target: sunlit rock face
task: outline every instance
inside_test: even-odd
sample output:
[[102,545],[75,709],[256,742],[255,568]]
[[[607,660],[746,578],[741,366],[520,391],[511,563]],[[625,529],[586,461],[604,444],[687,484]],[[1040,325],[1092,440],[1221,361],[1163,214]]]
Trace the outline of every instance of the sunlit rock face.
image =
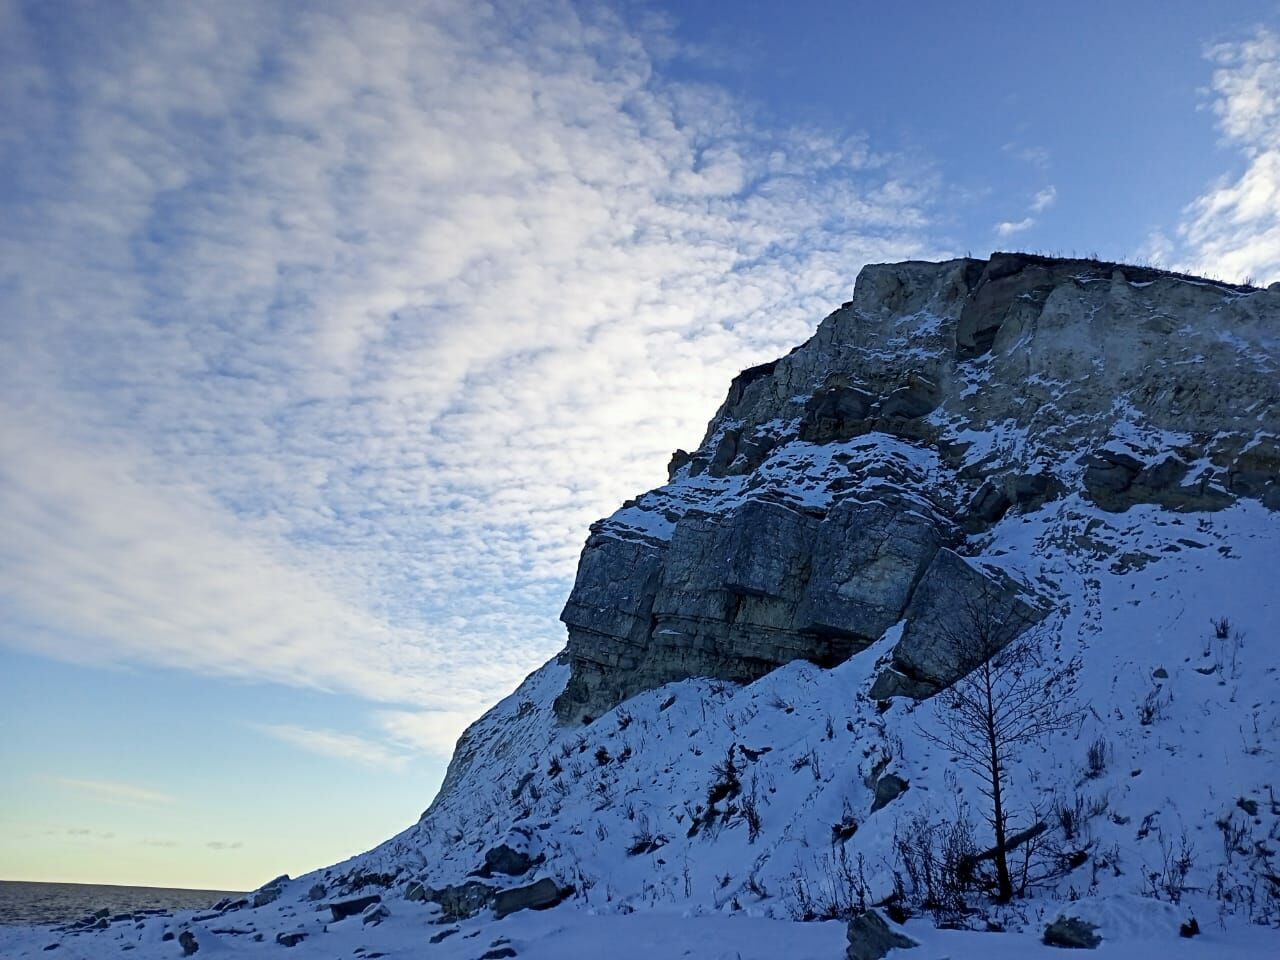
[[[923,697],[953,680],[953,666],[936,639],[959,600],[982,589],[1030,623],[1048,601],[1034,584],[1016,584],[968,561],[986,530],[1010,512],[1034,511],[1053,499],[1077,493],[1106,512],[1121,513],[1142,502],[1181,512],[1214,511],[1247,497],[1280,511],[1280,375],[1275,362],[1280,331],[1280,291],[1233,286],[1131,266],[998,253],[990,258],[867,266],[858,277],[852,300],[826,318],[810,340],[783,358],[740,373],[697,450],[673,455],[669,483],[628,503],[592,528],[565,611],[571,678],[555,709],[563,721],[587,721],[640,691],[693,676],[748,682],[795,658],[826,665],[842,662],[903,622],[901,638],[877,685],[878,693]],[[1082,532],[1078,550],[1097,549]]]

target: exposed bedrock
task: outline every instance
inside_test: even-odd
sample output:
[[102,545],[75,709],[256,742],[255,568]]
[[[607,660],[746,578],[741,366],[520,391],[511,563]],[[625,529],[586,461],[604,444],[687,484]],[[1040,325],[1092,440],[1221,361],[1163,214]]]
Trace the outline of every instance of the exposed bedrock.
[[901,637],[874,693],[924,697],[954,679],[955,661],[938,639],[941,619],[976,588],[1008,605],[1010,614],[1034,620],[1041,600],[965,558],[975,537],[1010,518],[1072,495],[1109,513],[1144,504],[1181,512],[1218,510],[1246,497],[1280,511],[1280,374],[1273,361],[1280,336],[1280,292],[1239,287],[1124,265],[997,253],[989,259],[870,265],[859,274],[852,299],[824,320],[809,340],[786,356],[738,374],[698,449],[673,455],[668,484],[633,501],[592,528],[563,617],[568,628],[571,681],[556,706],[563,720],[588,720],[637,692],[693,675],[747,682],[795,658],[831,665],[857,653],[902,621]]

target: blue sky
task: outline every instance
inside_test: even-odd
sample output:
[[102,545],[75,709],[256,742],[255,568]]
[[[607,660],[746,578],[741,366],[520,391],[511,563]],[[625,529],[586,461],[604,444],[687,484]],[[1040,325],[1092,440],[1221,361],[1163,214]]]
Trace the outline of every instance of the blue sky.
[[695,445],[734,371],[789,350],[847,295],[862,263],[1016,248],[1145,260],[1234,279],[1280,280],[1280,13],[1277,2],[987,5],[820,3],[77,3],[0,1],[0,716],[0,877],[239,888],[350,856],[412,822],[431,799],[459,730],[564,643],[557,619],[589,522],[661,479],[671,449]]

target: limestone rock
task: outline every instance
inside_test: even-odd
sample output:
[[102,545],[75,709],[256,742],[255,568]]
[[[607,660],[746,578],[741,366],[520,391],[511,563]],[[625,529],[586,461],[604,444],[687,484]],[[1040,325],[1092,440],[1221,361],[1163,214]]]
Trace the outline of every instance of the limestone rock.
[[874,789],[874,799],[871,812],[875,812],[883,808],[903,794],[909,787],[909,782],[894,774],[886,774],[876,781]]
[[[953,641],[970,627],[965,621],[965,606],[980,597],[994,607],[994,617],[1027,628],[1043,617],[1043,612],[1024,599],[1017,586],[978,569],[952,551],[944,549],[938,552],[913,594],[905,614],[906,622],[902,637],[893,650],[892,665],[897,673],[911,680],[928,692],[935,692],[962,676],[960,659]],[[1010,640],[1019,630],[1012,627],[1008,632]]]
[[[1079,496],[1117,514],[1142,503],[1180,512],[1218,511],[1244,496],[1280,510],[1280,384],[1268,359],[1280,325],[1280,306],[1273,294],[1126,265],[998,252],[988,259],[870,265],[859,274],[851,299],[823,321],[809,340],[784,357],[736,376],[697,449],[672,456],[668,484],[636,499],[592,527],[565,610],[571,678],[556,707],[563,721],[586,722],[638,692],[695,675],[746,683],[793,659],[833,665],[857,653],[903,620],[902,640],[871,691],[874,697],[926,697],[954,679],[955,662],[937,636],[949,607],[988,578],[963,560],[964,538],[1055,501]],[[1002,583],[1009,610],[1031,622],[1043,613],[1041,600]],[[1076,535],[1081,551],[1104,550],[1086,529]]]
[[849,960],[882,960],[891,950],[912,948],[918,946],[915,941],[891,929],[884,919],[874,910],[868,910],[853,917],[848,924],[847,934],[848,946],[846,956]]
[[370,905],[381,902],[381,895],[374,894],[328,904],[333,922],[340,921],[348,917],[363,913]]
[[1047,945],[1066,948],[1093,949],[1101,944],[1102,938],[1096,934],[1097,926],[1074,917],[1060,916],[1046,927],[1043,936],[1043,942]]
[[562,898],[558,885],[552,878],[543,878],[530,885],[503,890],[496,895],[493,901],[494,914],[499,919],[512,913],[527,909],[546,909],[559,903]]
[[489,877],[496,873],[512,876],[518,876],[526,873],[534,867],[538,861],[530,856],[525,852],[516,850],[507,844],[503,843],[486,851],[485,856],[484,874]]
[[462,884],[452,885],[437,889],[425,888],[425,899],[441,906],[443,920],[454,921],[467,918],[488,907],[493,901],[495,894],[494,888],[477,881],[468,881]]

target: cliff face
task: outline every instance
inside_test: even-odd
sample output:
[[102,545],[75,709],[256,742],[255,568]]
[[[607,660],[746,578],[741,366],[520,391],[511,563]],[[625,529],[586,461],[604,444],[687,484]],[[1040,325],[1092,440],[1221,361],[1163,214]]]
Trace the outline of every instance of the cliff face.
[[[847,915],[863,902],[926,902],[900,841],[930,846],[966,828],[986,848],[986,781],[943,748],[949,711],[933,693],[959,669],[945,639],[956,610],[973,597],[992,599],[1015,624],[1045,618],[1037,639],[1047,664],[1074,673],[1080,721],[1009,757],[1006,801],[1016,829],[1043,830],[1046,871],[1024,902],[993,919],[1024,932],[1021,949],[980,936],[973,955],[1030,955],[1057,910],[1099,922],[1120,956],[1173,940],[1188,916],[1217,917],[1204,949],[1222,957],[1219,923],[1280,924],[1280,821],[1274,748],[1280,733],[1280,670],[1274,640],[1280,617],[1280,446],[1280,290],[1255,290],[1107,264],[997,254],[991,260],[871,266],[859,276],[854,295],[791,355],[738,376],[697,451],[675,455],[670,480],[594,526],[566,609],[569,645],[461,736],[441,790],[418,823],[364,854],[198,916],[88,919],[65,933],[70,954],[166,957],[190,934],[204,953],[259,952],[259,938],[317,957],[420,954],[426,943],[442,957],[525,956],[604,955],[629,942],[641,956],[659,955],[837,956],[845,933],[823,948],[796,952],[811,926],[788,921]],[[688,950],[636,935],[675,916],[692,923]],[[0,955],[45,957],[44,933],[15,941],[0,927]],[[766,947],[752,925],[766,917],[782,926]],[[739,915],[732,949],[716,921]]]
[[[1053,584],[1018,583],[968,559],[983,549],[983,534],[1010,512],[1031,512],[1050,500],[1078,493],[1106,512],[1121,512],[1145,502],[1174,511],[1216,511],[1246,497],[1280,511],[1280,370],[1280,290],[1256,290],[1116,264],[995,253],[991,259],[867,266],[859,275],[852,300],[825,319],[811,339],[784,358],[740,373],[697,450],[673,455],[669,484],[641,496],[593,526],[563,618],[568,628],[571,678],[555,709],[562,720],[589,720],[640,691],[694,675],[748,682],[795,658],[829,666],[843,661],[904,620],[902,635],[871,693],[924,697],[954,678],[954,664],[937,638],[960,599],[983,589],[1028,622],[1057,604]],[[1140,566],[1151,557],[1113,548],[1109,563]],[[1107,552],[1081,531],[1076,550]]]

